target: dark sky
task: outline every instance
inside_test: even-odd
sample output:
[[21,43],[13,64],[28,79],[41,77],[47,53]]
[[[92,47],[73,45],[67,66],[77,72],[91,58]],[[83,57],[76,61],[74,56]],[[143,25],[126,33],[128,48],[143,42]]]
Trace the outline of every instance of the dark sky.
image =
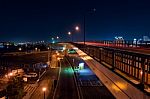
[[[84,12],[86,17],[86,39],[95,40],[107,39],[112,39],[116,36],[123,36],[125,39],[142,38],[142,36],[146,35],[150,36],[150,0],[0,0],[0,41],[14,41],[18,42],[25,41],[49,40],[53,37],[59,36],[63,40],[68,40],[69,38],[67,34],[68,31],[73,31],[77,41],[83,39],[83,18]],[[81,29],[79,33],[74,31],[74,26],[79,25]],[[96,12],[94,14],[92,11],[93,8],[96,8]]]

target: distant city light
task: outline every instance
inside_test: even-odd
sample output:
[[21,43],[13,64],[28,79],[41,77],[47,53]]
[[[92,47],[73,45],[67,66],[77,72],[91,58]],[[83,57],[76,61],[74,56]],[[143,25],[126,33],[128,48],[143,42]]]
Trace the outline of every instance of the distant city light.
[[37,51],[37,48],[34,49]]
[[23,49],[21,48],[17,49],[20,51]]

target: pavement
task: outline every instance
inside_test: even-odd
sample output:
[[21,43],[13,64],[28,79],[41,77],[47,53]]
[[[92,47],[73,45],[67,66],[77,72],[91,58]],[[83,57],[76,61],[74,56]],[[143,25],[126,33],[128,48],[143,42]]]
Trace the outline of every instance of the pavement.
[[[104,66],[82,51],[78,49],[79,50],[76,50],[79,55],[85,62],[90,68],[97,76],[108,89],[117,99],[150,99],[150,96],[147,95],[138,89],[136,88],[131,84],[119,76],[114,73]],[[70,47],[74,47],[73,45]]]

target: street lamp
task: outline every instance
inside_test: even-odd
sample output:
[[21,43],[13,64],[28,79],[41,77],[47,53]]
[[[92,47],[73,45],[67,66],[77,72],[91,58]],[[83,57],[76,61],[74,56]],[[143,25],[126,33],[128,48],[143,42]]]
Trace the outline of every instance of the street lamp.
[[9,73],[9,76],[13,76],[13,73]]
[[22,50],[21,46],[18,50],[21,51]]
[[73,43],[73,34],[70,32],[68,32],[68,35],[71,36],[71,37]]
[[76,25],[75,30],[79,31],[79,27],[77,26]]
[[[83,26],[84,30],[83,28],[84,32],[84,52],[85,50],[85,45],[86,37],[85,39],[86,33],[85,29],[86,31],[85,27],[86,29],[85,23],[86,25],[86,13],[84,13],[83,18]],[[96,9],[95,8],[91,9],[92,12],[90,13],[95,12],[96,12]]]
[[59,39],[58,35],[56,38]]
[[46,89],[47,88],[43,87],[42,90],[44,93],[44,99],[45,99],[45,93]]
[[71,32],[68,32],[68,35],[71,35]]

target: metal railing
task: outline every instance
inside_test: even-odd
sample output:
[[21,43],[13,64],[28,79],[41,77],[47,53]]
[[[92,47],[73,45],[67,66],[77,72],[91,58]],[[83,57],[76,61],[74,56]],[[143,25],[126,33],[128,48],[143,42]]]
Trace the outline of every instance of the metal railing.
[[112,70],[116,71],[116,70],[124,74],[128,77],[130,77],[138,82],[139,82],[139,89],[140,87],[143,91],[145,87],[148,86],[150,87],[150,55],[134,52],[126,51],[114,48],[109,47],[105,47],[101,46],[101,47],[89,45],[86,45],[86,47],[83,46],[83,44],[80,44],[74,43],[75,47],[76,46],[87,53],[89,55],[98,61],[106,66]]

